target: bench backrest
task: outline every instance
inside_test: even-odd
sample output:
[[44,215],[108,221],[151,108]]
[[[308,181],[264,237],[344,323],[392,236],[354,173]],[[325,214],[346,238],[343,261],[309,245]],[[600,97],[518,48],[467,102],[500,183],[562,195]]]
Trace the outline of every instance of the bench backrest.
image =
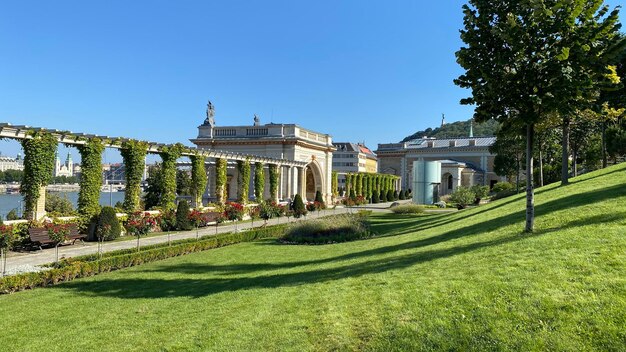
[[[46,243],[53,243],[53,241],[49,238],[47,229],[45,228],[34,227],[28,229],[31,242]],[[71,224],[69,228],[69,233],[68,238],[73,239],[77,238],[84,237],[84,235],[79,234],[77,224]]]

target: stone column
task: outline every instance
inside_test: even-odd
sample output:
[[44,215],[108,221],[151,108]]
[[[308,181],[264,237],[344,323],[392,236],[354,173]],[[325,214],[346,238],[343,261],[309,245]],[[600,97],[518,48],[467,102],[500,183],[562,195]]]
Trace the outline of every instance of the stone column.
[[33,220],[37,220],[38,221],[42,219],[46,216],[45,206],[46,196],[46,186],[41,186],[39,192],[40,193],[33,215]]
[[287,169],[286,179],[287,183],[286,186],[287,196],[289,199],[293,195],[292,193],[292,189],[294,189],[293,184],[294,181],[293,176],[293,168],[292,166],[288,166]]
[[306,169],[303,167],[299,168],[298,169],[298,180],[299,192],[305,202],[307,200],[306,195]]

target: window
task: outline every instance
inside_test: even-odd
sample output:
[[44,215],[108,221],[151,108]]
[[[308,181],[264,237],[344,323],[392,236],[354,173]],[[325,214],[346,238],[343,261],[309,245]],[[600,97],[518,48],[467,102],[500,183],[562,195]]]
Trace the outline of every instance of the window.
[[448,175],[447,182],[447,188],[448,190],[452,190],[453,188],[453,179],[452,175]]

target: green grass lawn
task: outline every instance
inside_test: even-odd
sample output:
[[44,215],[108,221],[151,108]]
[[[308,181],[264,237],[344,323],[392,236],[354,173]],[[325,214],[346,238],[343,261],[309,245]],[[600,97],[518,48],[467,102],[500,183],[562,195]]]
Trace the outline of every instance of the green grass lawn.
[[171,259],[41,289],[0,296],[0,351],[172,351],[187,350],[270,351],[351,350],[405,351],[420,350],[624,350],[626,343],[626,164],[577,178],[567,187],[547,186],[537,191],[537,231],[531,235],[523,234],[524,204],[523,194],[457,213],[410,216],[388,214],[373,216],[373,228],[384,237],[335,245],[313,246],[281,245],[269,240],[231,246]]

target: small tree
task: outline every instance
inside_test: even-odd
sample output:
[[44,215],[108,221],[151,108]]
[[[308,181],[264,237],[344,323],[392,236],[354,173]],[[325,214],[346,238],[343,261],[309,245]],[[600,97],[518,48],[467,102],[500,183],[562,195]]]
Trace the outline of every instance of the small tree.
[[58,263],[59,259],[58,252],[58,246],[63,242],[67,240],[70,232],[70,224],[62,224],[46,223],[45,227],[47,231],[49,239],[55,244],[56,263]]
[[130,214],[125,224],[125,227],[128,233],[135,236],[137,239],[137,251],[141,250],[140,249],[140,237],[145,235],[153,228],[157,225],[156,219],[152,217],[149,213],[143,213],[140,211]]
[[386,199],[387,202],[391,202],[394,201],[394,194],[392,190],[390,188],[387,192]]
[[316,192],[314,201],[320,204],[321,205],[321,209],[324,209],[326,206],[322,195],[320,191],[319,190],[317,191]]
[[379,196],[379,192],[376,190],[375,189],[372,193],[372,203],[375,204],[379,203],[380,201]]
[[293,205],[293,213],[294,217],[299,218],[306,215],[307,214],[307,210],[305,206],[301,196],[297,193],[294,198]]
[[191,230],[192,226],[189,219],[189,206],[186,200],[181,200],[178,204],[176,215],[176,226],[178,230],[185,231]]
[[19,220],[19,217],[17,213],[17,209],[11,209],[7,215],[6,218],[8,220]]
[[13,228],[11,225],[7,225],[1,224],[0,220],[0,258],[2,259],[3,263],[2,271],[0,276],[4,276],[6,271],[6,266],[7,252],[10,246],[13,236]]

